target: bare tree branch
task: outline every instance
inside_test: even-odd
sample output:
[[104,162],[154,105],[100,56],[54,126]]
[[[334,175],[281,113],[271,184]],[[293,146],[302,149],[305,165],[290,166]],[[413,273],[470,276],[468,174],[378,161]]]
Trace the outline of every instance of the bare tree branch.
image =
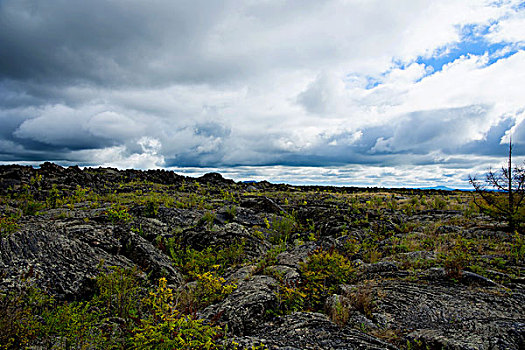
[[525,167],[512,167],[512,141],[509,145],[508,162],[506,167],[502,167],[499,171],[494,171],[491,167],[485,175],[485,179],[483,182],[474,177],[469,176],[469,182],[475,190],[474,203],[481,211],[496,219],[506,221],[510,230],[513,231],[518,228],[525,218],[521,211],[525,198]]

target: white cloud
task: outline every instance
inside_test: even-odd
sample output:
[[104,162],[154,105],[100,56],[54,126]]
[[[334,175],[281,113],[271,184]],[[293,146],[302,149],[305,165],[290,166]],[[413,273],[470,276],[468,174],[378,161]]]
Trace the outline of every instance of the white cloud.
[[135,137],[143,132],[144,126],[129,118],[121,114],[111,111],[105,111],[92,116],[84,125],[85,129],[93,135],[109,139],[124,141],[129,138]]
[[160,151],[162,146],[159,140],[152,138],[144,136],[136,143],[141,146],[143,153],[147,153],[149,154],[156,155]]
[[394,131],[393,136],[387,139],[380,137],[376,144],[371,150],[373,152],[389,152],[411,151],[417,153],[428,153],[434,150],[445,149],[454,149],[469,142],[481,140],[490,128],[491,124],[487,122],[488,110],[482,106],[470,106],[465,108],[455,109],[446,109],[421,112],[416,112],[403,117],[403,119],[393,122],[391,126]]
[[[525,13],[522,11],[509,12],[506,17],[501,19],[498,23],[494,24],[490,27],[490,32],[486,37],[493,42],[503,42],[525,44]],[[520,5],[523,5],[522,1]]]
[[506,135],[501,138],[501,143],[509,143],[510,138],[512,138],[512,142],[516,144],[525,144],[525,110],[523,109],[512,116],[515,121],[515,125],[504,134]]
[[137,169],[156,169],[161,168],[165,165],[164,156],[157,154],[161,148],[161,143],[157,139],[146,137],[142,137],[137,143],[141,148],[141,152],[131,153],[123,146],[117,146],[109,147],[98,150],[86,150],[74,152],[74,156],[83,161],[89,163],[93,163],[108,167],[114,167],[122,169],[134,168]]

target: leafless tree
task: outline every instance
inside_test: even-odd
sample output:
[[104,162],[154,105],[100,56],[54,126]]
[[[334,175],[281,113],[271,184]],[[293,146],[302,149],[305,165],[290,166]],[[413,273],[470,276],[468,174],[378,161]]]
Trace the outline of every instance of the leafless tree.
[[525,196],[525,168],[521,167],[513,167],[512,162],[512,141],[509,141],[509,145],[508,162],[507,167],[503,167],[498,171],[489,170],[485,177],[485,181],[480,181],[473,177],[469,177],[469,182],[473,187],[478,196],[474,196],[474,202],[481,211],[496,219],[502,220],[507,222],[509,230],[512,232],[518,229],[524,218],[523,203]]

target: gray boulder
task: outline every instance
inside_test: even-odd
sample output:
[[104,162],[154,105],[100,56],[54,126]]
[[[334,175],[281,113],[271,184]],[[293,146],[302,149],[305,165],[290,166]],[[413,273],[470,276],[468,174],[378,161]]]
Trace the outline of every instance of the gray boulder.
[[11,290],[20,288],[24,280],[32,281],[36,286],[52,293],[59,299],[79,299],[88,295],[93,291],[94,279],[99,272],[99,265],[129,267],[134,266],[133,262],[124,256],[111,254],[98,247],[90,245],[77,239],[66,236],[55,231],[36,230],[15,232],[8,237],[1,237],[0,245],[0,290]]
[[132,232],[123,238],[123,251],[122,253],[142,269],[150,274],[153,278],[157,279],[164,276],[170,284],[176,285],[180,285],[183,280],[182,275],[173,268],[171,259],[166,255],[161,252],[153,245],[148,241],[139,235]]
[[207,307],[202,313],[201,317],[210,320],[214,320],[217,322],[227,324],[228,328],[233,334],[240,335],[247,335],[252,334],[256,327],[266,320],[268,315],[268,311],[276,308],[278,304],[277,296],[276,292],[278,287],[277,281],[271,277],[267,276],[255,276],[245,281],[240,281],[236,290],[220,303]]

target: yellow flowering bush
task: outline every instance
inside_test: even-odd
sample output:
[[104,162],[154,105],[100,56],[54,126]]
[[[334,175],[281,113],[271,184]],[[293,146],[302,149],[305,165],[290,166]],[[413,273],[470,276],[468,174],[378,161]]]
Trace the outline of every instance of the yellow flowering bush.
[[200,307],[206,306],[222,300],[228,295],[232,293],[237,287],[237,285],[232,283],[228,284],[223,277],[218,276],[216,272],[220,266],[215,266],[213,265],[214,271],[210,271],[197,275],[197,286],[195,290],[195,295],[196,303]]
[[152,308],[150,317],[146,319],[141,320],[141,325],[133,330],[132,344],[132,348],[137,349],[218,349],[222,347],[215,341],[221,336],[222,330],[221,326],[212,326],[190,315],[184,315],[179,312],[176,307],[176,296],[171,288],[167,287],[167,282],[165,278],[161,278],[156,290],[151,292],[144,302]]

